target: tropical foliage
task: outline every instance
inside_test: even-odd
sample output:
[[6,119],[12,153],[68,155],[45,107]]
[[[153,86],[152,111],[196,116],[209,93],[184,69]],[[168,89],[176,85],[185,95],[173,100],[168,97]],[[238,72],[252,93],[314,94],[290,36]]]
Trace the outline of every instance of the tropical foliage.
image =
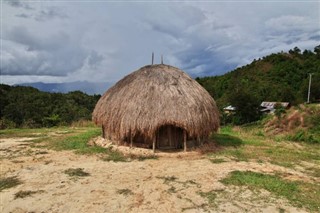
[[70,92],[66,94],[42,92],[32,87],[16,86],[10,86],[2,84],[0,86],[0,128],[29,127],[49,127],[59,125],[68,125],[75,121],[91,119],[91,113],[96,103],[100,97],[100,95],[91,96],[79,91]]
[[320,100],[320,44],[313,51],[307,50],[302,51],[297,47],[287,52],[283,52],[272,54],[254,61],[250,64],[236,69],[221,76],[195,78],[215,99],[220,110],[228,105],[232,105],[237,107],[237,112],[234,118],[237,123],[244,123],[256,120],[259,117],[256,113],[256,107],[263,101],[288,102],[292,105],[296,105],[307,101],[309,78],[309,74],[312,73],[312,82],[311,87],[310,102],[315,102]]

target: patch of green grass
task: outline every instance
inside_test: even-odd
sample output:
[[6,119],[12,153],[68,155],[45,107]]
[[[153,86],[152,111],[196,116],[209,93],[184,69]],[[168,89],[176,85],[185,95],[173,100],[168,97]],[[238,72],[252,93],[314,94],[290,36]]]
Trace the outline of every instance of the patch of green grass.
[[260,160],[267,161],[271,161],[271,163],[283,166],[292,168],[293,165],[302,161],[311,161],[318,162],[320,159],[319,144],[310,144],[304,143],[302,148],[298,149],[289,142],[284,141],[280,141],[277,143],[273,140],[269,138],[268,140],[264,139],[260,139],[253,135],[249,132],[242,132],[239,136],[243,142],[243,145],[239,147],[234,147],[226,146],[221,150],[215,153],[209,154],[209,157],[218,155],[223,156],[229,156],[233,157],[237,161]]
[[227,162],[223,159],[219,158],[213,158],[215,159],[210,159],[211,162],[215,164],[217,164]]
[[70,168],[66,170],[65,169],[64,173],[72,177],[76,176],[77,177],[83,177],[90,176],[90,174],[84,171],[83,172],[83,168]]
[[254,139],[244,139],[243,142],[244,144],[254,146],[264,146],[266,145],[265,142],[264,144],[262,140]]
[[232,157],[234,159],[232,160],[239,161],[248,161],[249,158],[248,157],[244,151],[242,150],[244,149],[235,148],[231,148],[233,149],[226,149],[217,153],[215,153],[215,155],[219,155]]
[[243,142],[240,138],[226,134],[214,134],[212,137],[212,138],[218,145],[222,146],[226,146],[226,147],[230,146],[235,147],[239,146],[243,144]]
[[150,160],[157,160],[160,158],[158,156],[154,155],[150,155],[146,156],[131,156],[131,158],[136,159],[139,161]]
[[114,151],[110,148],[105,148],[98,146],[92,146],[88,145],[88,141],[93,138],[98,136],[101,134],[101,130],[98,128],[85,128],[86,131],[82,132],[78,133],[80,134],[70,136],[65,138],[61,140],[54,141],[50,143],[50,147],[56,150],[75,150],[75,153],[89,155],[100,154],[102,155],[101,159],[105,161],[124,162],[128,161],[126,157],[122,153],[115,151]]
[[100,153],[105,152],[105,149],[101,147],[95,146],[90,146],[87,144],[90,139],[100,135],[101,134],[101,130],[97,128],[87,128],[86,131],[79,134],[67,137],[62,140],[57,140],[50,143],[49,147],[54,149],[57,150],[75,150],[78,152],[76,153],[85,154]]
[[164,184],[167,184],[171,182],[175,182],[178,178],[174,176],[158,176],[155,178],[162,179],[164,180]]
[[233,126],[222,126],[220,130],[220,133],[223,134],[234,135],[238,135],[239,133],[233,130]]
[[48,152],[46,151],[38,151],[34,154],[38,155],[41,154],[48,154]]
[[25,129],[19,128],[21,129],[6,129],[0,130],[0,138],[25,137],[42,137],[46,136],[49,132],[57,131],[66,128],[41,128],[29,129]]
[[260,159],[259,160],[258,158],[257,163],[262,164],[264,163],[264,161]]
[[19,160],[13,160],[10,162],[15,163],[23,163],[25,161]]
[[279,165],[286,165],[290,167],[291,167],[292,164],[298,163],[301,161],[318,161],[320,160],[320,156],[317,152],[316,150],[308,150],[306,149],[298,150],[294,148],[284,147],[272,147],[272,151],[268,151],[268,153],[262,154],[271,159],[272,163]]
[[128,162],[128,160],[122,153],[110,150],[111,149],[107,149],[107,156],[100,158],[104,161],[122,162]]
[[33,191],[28,190],[26,191],[20,191],[16,193],[15,194],[14,199],[20,198],[24,198],[29,196],[33,196],[32,195],[37,193],[41,193],[45,192],[43,190]]
[[5,189],[14,187],[20,184],[22,184],[22,182],[16,177],[8,177],[6,178],[0,178],[0,192]]
[[176,188],[173,186],[172,186],[167,190],[168,192],[168,193],[172,194],[177,192]]
[[121,194],[126,196],[129,195],[133,195],[133,192],[129,189],[120,189],[116,191],[118,192],[116,193]]
[[217,198],[217,194],[213,191],[207,192],[200,192],[202,191],[198,192],[198,194],[202,197],[207,199],[209,206],[210,207],[214,207],[216,206],[215,199]]
[[291,162],[285,161],[277,161],[271,160],[270,163],[273,164],[278,165],[284,167],[290,168],[294,168],[295,165]]
[[221,182],[225,184],[240,185],[246,185],[252,188],[262,188],[280,195],[288,195],[292,193],[293,192],[299,192],[298,189],[297,184],[289,182],[283,181],[280,177],[269,175],[247,171],[233,171],[229,177],[225,179],[224,178]]
[[320,168],[312,167],[307,167],[309,168],[305,168],[307,173],[310,175],[313,175],[311,176],[315,177],[319,178],[320,176]]
[[163,184],[171,185],[171,187],[173,183],[178,184],[184,188],[188,188],[192,185],[197,187],[199,188],[202,186],[193,180],[189,180],[183,181],[178,180],[178,178],[174,176],[156,176],[156,178],[164,180]]
[[247,186],[252,190],[259,189],[264,189],[274,194],[274,195],[283,197],[287,199],[291,202],[299,207],[304,207],[310,210],[316,210],[316,211],[320,209],[319,197],[320,193],[320,184],[313,184],[295,181],[290,181],[284,180],[277,176],[264,174],[248,171],[233,171],[229,176],[221,181],[223,183],[228,185]]
[[37,143],[41,143],[46,141],[50,139],[50,137],[48,136],[41,136],[43,137],[36,138],[32,140],[28,140],[27,142]]
[[286,138],[287,140],[292,141],[301,142],[312,143],[316,143],[320,144],[320,138],[318,138],[316,134],[314,134],[309,131],[302,130],[298,130],[296,133],[288,135]]
[[254,133],[254,135],[262,137],[266,136],[265,135],[261,130],[258,130],[258,131]]
[[193,180],[187,180],[186,183],[189,184],[198,185],[198,183],[197,183]]

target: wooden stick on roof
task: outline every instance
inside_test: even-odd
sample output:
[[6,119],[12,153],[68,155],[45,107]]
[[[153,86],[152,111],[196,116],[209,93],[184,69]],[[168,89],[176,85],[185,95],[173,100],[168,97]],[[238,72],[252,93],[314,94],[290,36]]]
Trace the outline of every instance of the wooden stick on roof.
[[154,53],[152,51],[152,66],[154,63]]

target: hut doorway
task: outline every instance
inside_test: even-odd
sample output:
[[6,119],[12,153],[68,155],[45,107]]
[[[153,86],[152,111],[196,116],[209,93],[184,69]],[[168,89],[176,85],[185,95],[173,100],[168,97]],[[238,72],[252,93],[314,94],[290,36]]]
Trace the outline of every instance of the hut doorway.
[[157,148],[162,149],[179,149],[183,148],[183,139],[184,141],[183,129],[172,125],[164,125],[159,128],[157,132]]

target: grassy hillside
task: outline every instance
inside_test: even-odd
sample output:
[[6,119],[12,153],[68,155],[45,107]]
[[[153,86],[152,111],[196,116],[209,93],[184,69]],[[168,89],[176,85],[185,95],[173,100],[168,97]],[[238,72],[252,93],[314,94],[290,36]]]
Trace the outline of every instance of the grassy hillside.
[[299,48],[296,47],[288,52],[282,52],[269,55],[261,59],[255,60],[252,63],[234,70],[221,76],[198,78],[196,80],[207,89],[217,102],[219,108],[222,108],[229,104],[233,104],[234,100],[237,96],[241,96],[243,93],[249,99],[258,103],[264,101],[286,101],[295,105],[306,101],[307,97],[309,77],[309,73],[313,73],[313,78],[310,98],[312,102],[320,100],[320,45],[314,48],[314,51],[306,50],[302,52]]
[[320,104],[315,104],[305,105],[301,105],[294,107],[287,111],[282,114],[278,115],[279,116],[272,115],[265,119],[262,123],[266,134],[272,135],[276,135],[285,137],[288,141],[301,141],[311,143],[320,143]]

